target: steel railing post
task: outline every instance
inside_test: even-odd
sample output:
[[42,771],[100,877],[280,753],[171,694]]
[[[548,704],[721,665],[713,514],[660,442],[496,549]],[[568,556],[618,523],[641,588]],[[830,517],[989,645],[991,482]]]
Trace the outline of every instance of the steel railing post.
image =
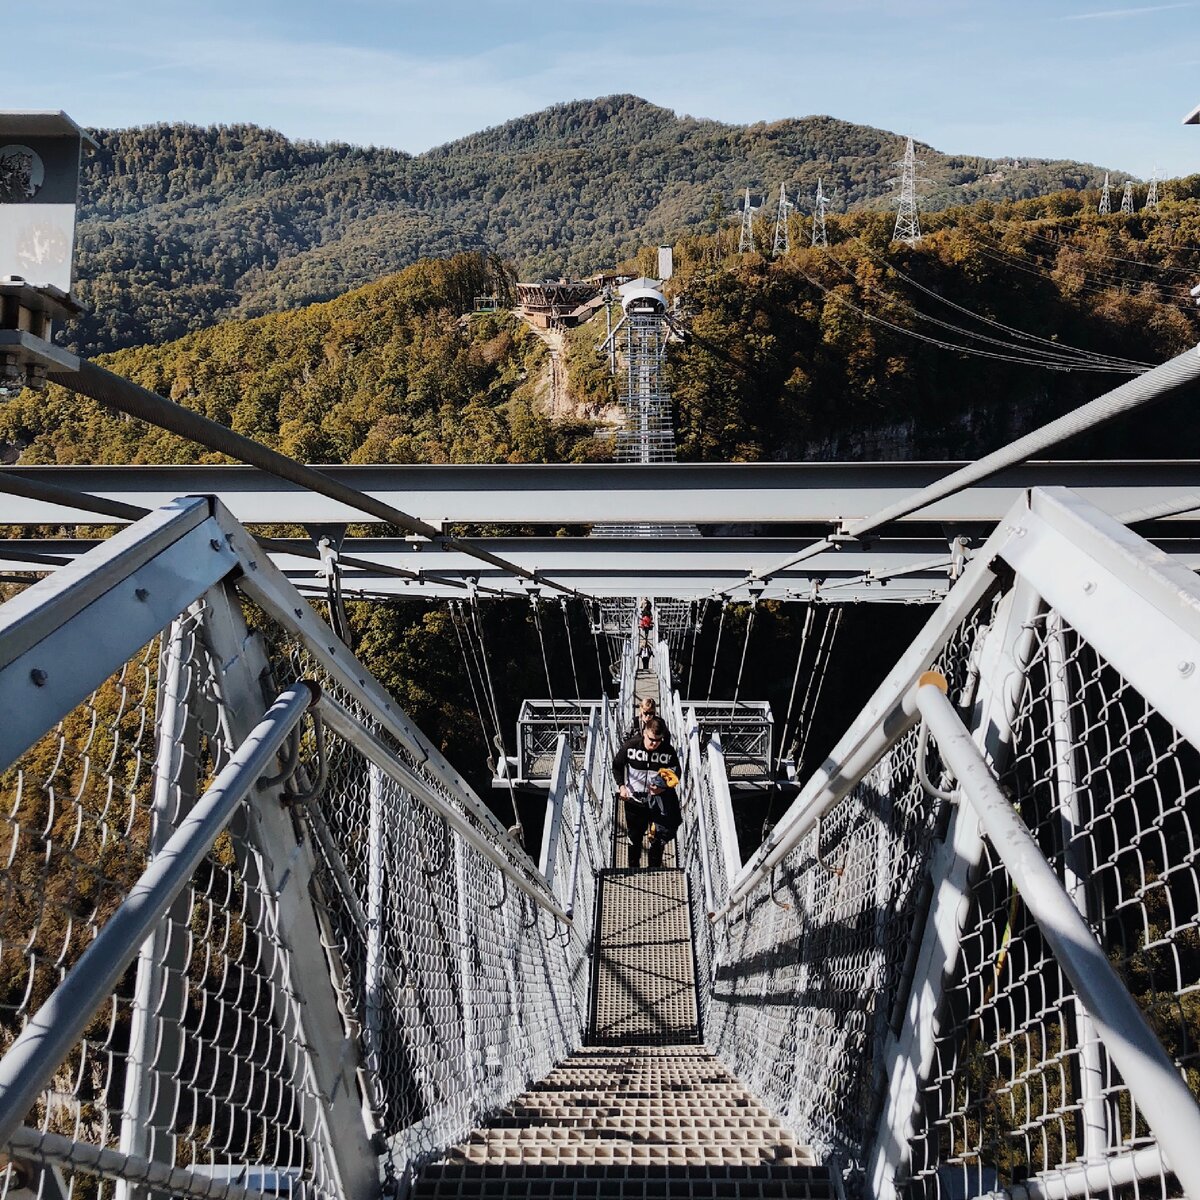
[[942,690],[929,682],[917,690],[918,704],[942,757],[1025,904],[1098,1029],[1107,1050],[1187,1195],[1200,1196],[1200,1159],[1194,1152],[1200,1144],[1200,1105],[1165,1050],[1017,811],[1002,793],[989,766]]
[[279,747],[315,699],[315,689],[304,683],[287,689],[245,738],[203,797],[148,865],[125,899],[51,995],[28,1022],[0,1061],[0,1146],[17,1129],[98,1008],[112,992],[139,949],[188,882],[219,833],[226,827],[251,786],[267,772]]
[[[1055,610],[1047,614],[1046,647],[1052,736],[1055,756],[1054,774],[1063,840],[1064,883],[1071,898],[1086,922],[1089,918],[1086,881],[1088,873],[1084,850],[1074,839],[1082,826],[1079,789],[1075,763],[1073,719],[1066,673],[1067,661],[1062,619]],[[1082,1106],[1082,1156],[1088,1159],[1104,1155],[1109,1142],[1101,1050],[1091,1018],[1077,996],[1074,1007],[1074,1036],[1079,1054],[1077,1066],[1079,1095]]]
[[[177,898],[138,954],[130,1024],[130,1035],[118,1149],[124,1154],[175,1164],[175,1139],[169,1129],[180,1087],[176,1075],[181,1060],[182,1042],[179,1026],[186,1012],[188,943],[182,931],[187,928],[190,905],[186,897]],[[190,618],[182,617],[172,623],[161,658],[157,710],[156,749],[151,810],[150,859],[158,856],[181,821],[190,813],[196,799],[196,758],[200,734],[195,707],[198,700],[190,675],[195,669]],[[116,1184],[117,1200],[131,1200],[148,1194],[123,1179]]]

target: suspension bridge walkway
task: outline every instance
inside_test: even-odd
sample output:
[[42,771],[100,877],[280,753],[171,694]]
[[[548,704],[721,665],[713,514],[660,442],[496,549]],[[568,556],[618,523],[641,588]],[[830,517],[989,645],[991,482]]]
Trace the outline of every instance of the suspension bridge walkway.
[[[660,377],[666,302],[641,280],[626,299],[626,461],[603,468],[318,468],[285,457],[51,344],[48,323],[70,310],[61,288],[0,282],[3,379],[56,383],[243,464],[239,469],[0,469],[0,523],[33,533],[5,540],[0,635],[0,1200],[377,1200],[382,1197],[820,1197],[838,1200],[1200,1197],[1200,548],[1200,464],[1045,462],[1062,440],[1200,383],[1194,348],[973,464],[700,466],[678,465]],[[707,611],[741,608],[747,627],[764,601],[805,605],[809,664],[821,664],[845,603],[922,603],[927,620],[816,765],[753,702],[692,685],[696,632]],[[354,652],[344,599],[383,603],[408,594],[448,604],[502,789],[533,788],[546,804],[537,862]],[[592,699],[530,701],[514,748],[482,637],[488,605],[529,604],[532,622],[586,614],[605,688]],[[681,825],[659,870],[631,870],[610,764],[640,696],[655,695],[681,762]],[[761,845],[742,847],[734,819],[737,788],[783,778],[797,794]],[[598,537],[457,537],[449,526],[587,524]],[[821,703],[820,668],[796,665],[793,698],[808,716]],[[749,521],[787,536],[698,536]],[[310,522],[312,539],[269,537],[262,525]],[[349,535],[350,521],[403,530],[404,539]],[[647,647],[636,624],[637,597],[653,598]],[[94,527],[91,539],[44,536],[61,525]],[[659,527],[647,526],[643,496],[652,476]]]

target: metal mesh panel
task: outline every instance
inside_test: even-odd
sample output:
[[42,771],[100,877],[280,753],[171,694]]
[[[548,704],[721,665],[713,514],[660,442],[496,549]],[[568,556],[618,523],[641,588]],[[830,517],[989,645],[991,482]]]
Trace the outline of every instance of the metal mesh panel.
[[[22,1185],[24,1161],[58,1167],[71,1194],[90,1195],[120,1193],[146,1178],[150,1163],[177,1169],[171,1187],[176,1194],[221,1195],[232,1181],[260,1192],[324,1196],[335,1194],[317,1128],[316,1104],[301,1055],[297,1003],[280,962],[284,949],[270,900],[260,892],[258,854],[246,840],[244,804],[106,1003],[99,1009],[30,1115],[11,1162],[0,1175],[0,1197]],[[198,603],[161,643],[146,648],[32,748],[3,776],[5,856],[0,878],[3,999],[0,1035],[6,1048],[93,939],[228,754],[200,634],[205,609]]]
[[[1001,781],[1121,977],[1194,1092],[1200,1094],[1200,879],[1196,831],[1200,826],[1200,754],[1096,651],[1050,613],[1038,624],[1036,649],[1014,725],[1014,756]],[[922,1097],[928,1123],[914,1146],[912,1195],[951,1195],[1003,1186],[1046,1171],[1049,1186],[1079,1159],[1100,1167],[1088,1177],[1073,1171],[1076,1195],[1134,1194],[1129,1179],[1136,1161],[1139,1196],[1182,1195],[1159,1167],[1147,1126],[1098,1039],[1095,1029],[990,844],[985,842],[984,859],[963,941],[962,967],[948,995],[948,1018],[939,1033],[933,1074]]]
[[[924,792],[915,773],[916,730],[898,741],[857,788],[822,818],[777,868],[773,877],[715,929],[698,916],[695,925],[704,1037],[711,1048],[805,1142],[848,1163],[861,1163],[882,1079],[884,1043],[912,938],[919,935],[924,878],[938,820],[938,807]],[[992,618],[989,604],[958,628],[936,664],[951,680],[953,697],[971,685],[971,650]],[[711,779],[696,789],[696,819],[688,826],[685,859],[695,895],[703,888],[699,821],[711,846],[718,830]],[[730,880],[711,873],[718,906],[724,902]]]
[[[325,916],[342,973],[342,1005],[360,1025],[378,1125],[389,1142],[388,1169],[400,1178],[462,1136],[483,1117],[518,1094],[581,1044],[587,1020],[587,965],[594,899],[592,876],[603,817],[589,801],[579,842],[585,858],[573,869],[583,768],[568,754],[569,784],[556,857],[555,896],[565,904],[573,873],[577,880],[572,925],[559,923],[413,793],[378,770],[359,749],[333,737],[328,748],[328,779],[315,816],[322,851],[318,879]],[[308,649],[263,614],[254,614],[254,624],[266,630],[279,683],[296,676],[314,678],[380,740],[429,793],[450,807],[485,841],[498,846],[527,879],[537,876],[499,827],[427,762],[382,730],[369,705],[330,678]]]

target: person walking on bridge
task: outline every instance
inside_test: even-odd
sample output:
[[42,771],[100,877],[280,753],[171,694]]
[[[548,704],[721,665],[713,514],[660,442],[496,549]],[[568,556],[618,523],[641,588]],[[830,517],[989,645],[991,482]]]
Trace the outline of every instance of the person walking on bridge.
[[[648,861],[650,868],[661,868],[664,846],[672,839],[680,821],[679,803],[672,780],[677,784],[680,772],[679,758],[669,740],[665,721],[656,716],[646,720],[640,731],[633,733],[614,755],[612,766],[614,780],[624,801],[625,823],[630,842],[629,867],[640,868],[644,836],[651,823],[655,823],[656,835],[649,850]],[[671,772],[669,777],[659,772]]]

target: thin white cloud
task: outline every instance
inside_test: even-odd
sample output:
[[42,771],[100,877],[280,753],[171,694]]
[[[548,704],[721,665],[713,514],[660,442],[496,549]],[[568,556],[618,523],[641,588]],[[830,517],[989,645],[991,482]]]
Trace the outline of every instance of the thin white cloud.
[[1120,19],[1142,16],[1162,12],[1196,7],[1195,2],[1183,2],[1132,8],[1093,11],[1093,12],[1070,15],[1058,18],[1063,21],[1074,21]]

